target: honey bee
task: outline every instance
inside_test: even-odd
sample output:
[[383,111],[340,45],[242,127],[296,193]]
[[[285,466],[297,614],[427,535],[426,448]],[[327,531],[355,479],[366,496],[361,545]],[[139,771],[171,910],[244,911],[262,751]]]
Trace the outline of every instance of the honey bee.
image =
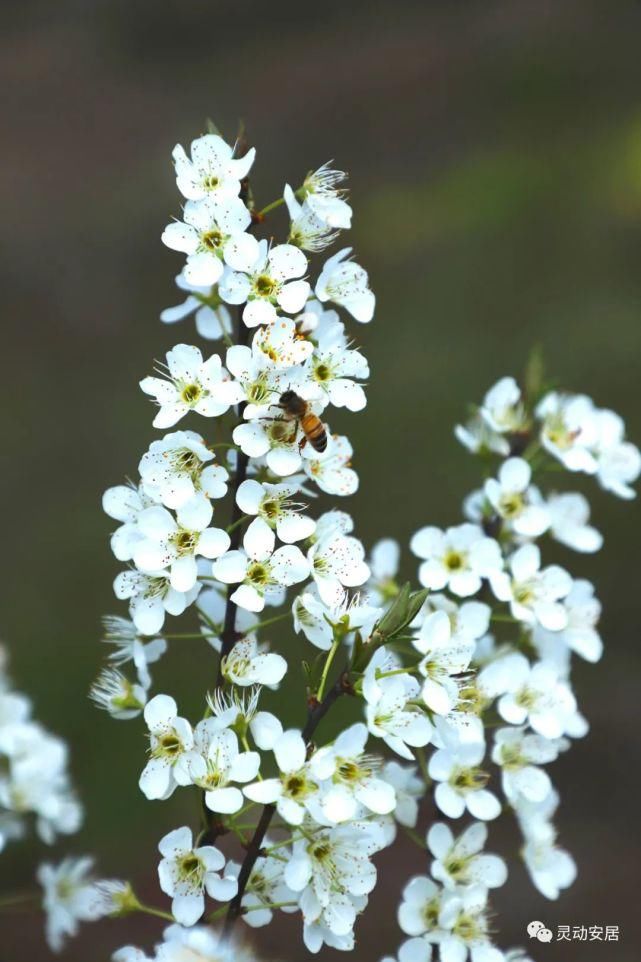
[[299,448],[303,447],[308,441],[316,452],[323,453],[327,447],[327,434],[323,424],[319,417],[311,411],[309,403],[302,398],[292,390],[288,390],[281,394],[278,405],[290,419],[295,420],[300,426],[305,435],[299,444]]

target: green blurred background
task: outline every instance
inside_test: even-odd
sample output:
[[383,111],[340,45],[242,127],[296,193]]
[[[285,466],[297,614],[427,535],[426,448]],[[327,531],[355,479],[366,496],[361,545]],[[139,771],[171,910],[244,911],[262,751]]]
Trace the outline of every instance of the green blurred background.
[[[420,523],[457,523],[462,496],[475,484],[475,464],[452,438],[452,425],[498,376],[521,371],[532,344],[541,341],[551,375],[624,414],[632,439],[641,440],[639,400],[641,273],[641,4],[630,2],[444,2],[258,3],[247,0],[32,1],[5,5],[1,71],[5,117],[0,195],[5,237],[3,256],[3,522],[2,637],[10,645],[15,682],[34,696],[38,716],[74,744],[73,769],[88,810],[84,832],[55,851],[96,852],[103,874],[131,877],[149,900],[165,905],[154,876],[159,835],[194,816],[195,800],[185,791],[166,804],[145,802],[136,785],[145,749],[141,723],[116,723],[92,708],[85,695],[101,660],[99,615],[117,610],[110,587],[117,568],[107,545],[112,523],[100,513],[100,492],[133,472],[151,437],[152,410],[136,383],[173,342],[195,339],[192,323],[167,329],[156,320],[161,309],[177,301],[173,280],[180,259],[160,245],[160,230],[180,206],[170,163],[171,148],[199,133],[208,115],[231,137],[241,116],[258,151],[253,187],[262,205],[330,156],[351,175],[355,225],[351,238],[379,296],[376,322],[355,332],[373,368],[368,407],[362,416],[333,419],[353,439],[362,489],[348,504],[366,543],[390,533],[404,541]],[[536,945],[535,958],[563,962],[637,962],[641,945],[638,923],[639,670],[638,508],[589,487],[596,523],[607,535],[598,559],[557,554],[578,574],[594,578],[604,603],[605,658],[598,667],[579,666],[576,675],[582,706],[594,728],[552,771],[562,794],[560,837],[579,862],[579,881],[558,903],[548,903],[532,888],[518,863],[497,899],[501,945],[524,944],[526,923],[535,918],[549,924],[620,924],[622,942]],[[382,880],[358,929],[358,962],[374,962],[400,940],[393,914],[404,879],[426,869],[419,851],[403,841],[379,860]],[[212,652],[190,641],[170,654],[155,675],[157,686],[178,692],[187,714],[199,710],[201,679],[213,669]],[[76,962],[104,962],[117,944],[151,941],[160,928],[144,918],[89,926],[63,957]],[[42,945],[39,916],[0,916],[1,962],[37,962],[51,958]],[[13,845],[0,858],[0,891],[27,886],[42,846]],[[297,920],[259,931],[256,941],[266,958],[302,959]],[[518,837],[508,821],[493,831],[494,849],[513,850]],[[302,710],[293,688],[286,707],[294,723]]]

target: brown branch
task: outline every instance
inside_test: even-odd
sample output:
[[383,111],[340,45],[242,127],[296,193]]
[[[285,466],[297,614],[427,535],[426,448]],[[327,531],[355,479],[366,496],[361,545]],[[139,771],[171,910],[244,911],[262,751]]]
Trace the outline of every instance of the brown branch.
[[[228,938],[237,920],[242,913],[242,900],[254,866],[261,853],[263,842],[276,809],[274,804],[265,805],[248,848],[238,878],[238,893],[230,903],[223,929],[223,937]],[[317,702],[309,707],[307,722],[302,732],[304,742],[309,743],[318,726],[331,707],[341,695],[354,693],[348,675],[345,671],[328,692],[322,702]]]
[[[236,497],[239,487],[246,479],[249,457],[239,449],[237,453],[236,469],[230,487],[233,501],[230,525],[232,525],[229,550],[237,550],[240,544],[241,536],[241,525],[238,523],[243,513],[237,503]],[[238,636],[235,628],[237,607],[231,598],[236,586],[228,584],[227,591],[224,625],[221,637],[221,648],[216,685],[219,689],[224,681],[222,673],[223,660],[230,652]],[[249,329],[243,322],[242,315],[244,304],[238,307],[236,331],[236,344],[246,345],[249,337]],[[240,421],[245,407],[244,402],[239,405],[238,412]]]

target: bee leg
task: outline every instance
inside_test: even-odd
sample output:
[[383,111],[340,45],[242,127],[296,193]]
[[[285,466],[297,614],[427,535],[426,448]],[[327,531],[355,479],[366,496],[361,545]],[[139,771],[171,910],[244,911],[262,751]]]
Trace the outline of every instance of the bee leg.
[[299,452],[300,454],[307,443],[308,438],[305,435],[301,440],[298,445]]

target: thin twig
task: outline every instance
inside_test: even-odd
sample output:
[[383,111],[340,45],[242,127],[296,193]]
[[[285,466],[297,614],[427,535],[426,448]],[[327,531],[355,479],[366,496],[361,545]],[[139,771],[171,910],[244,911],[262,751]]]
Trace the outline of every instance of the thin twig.
[[[253,836],[247,848],[246,854],[238,878],[238,892],[234,899],[230,902],[224,925],[223,932],[224,937],[228,937],[242,912],[242,900],[252,871],[257,859],[261,854],[263,842],[268,829],[276,810],[275,805],[271,804],[265,806]],[[303,741],[309,743],[316,729],[335,701],[342,695],[353,692],[347,673],[343,673],[322,701],[312,704],[309,709],[307,722],[302,732]]]

